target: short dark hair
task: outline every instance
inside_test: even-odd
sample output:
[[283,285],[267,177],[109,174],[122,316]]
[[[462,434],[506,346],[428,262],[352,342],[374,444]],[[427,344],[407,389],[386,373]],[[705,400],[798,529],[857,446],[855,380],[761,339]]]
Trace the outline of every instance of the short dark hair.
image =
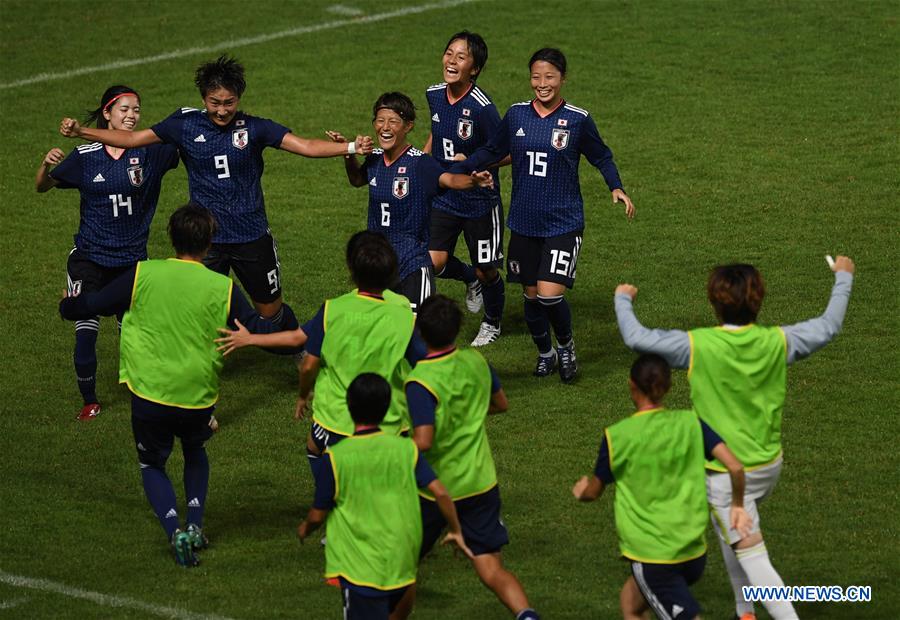
[[389,241],[381,234],[365,230],[355,233],[347,243],[346,258],[352,279],[358,288],[370,291],[382,291],[394,285],[398,279],[398,262],[396,254]]
[[563,77],[566,75],[567,63],[565,55],[559,49],[553,48],[542,48],[534,53],[529,61],[528,66],[530,70],[535,62],[542,61],[547,62],[557,68]]
[[220,88],[224,88],[240,98],[245,90],[246,86],[244,74],[244,68],[237,59],[224,54],[216,60],[202,64],[195,71],[195,84],[198,88],[202,97],[206,97],[208,92]]
[[445,52],[455,40],[462,40],[466,42],[469,54],[473,57],[473,68],[476,72],[471,79],[474,82],[481,73],[487,62],[488,58],[488,49],[485,41],[479,34],[464,30],[451,36],[445,47]]
[[744,325],[755,322],[761,307],[765,294],[765,284],[761,275],[756,268],[748,264],[733,264],[715,267],[710,274],[707,288],[708,298],[721,322],[736,325]]
[[664,358],[656,354],[643,354],[633,363],[630,373],[630,378],[639,391],[658,404],[671,387],[671,368]]
[[399,92],[385,92],[378,98],[373,106],[373,122],[375,117],[380,109],[388,109],[393,111],[399,115],[405,122],[414,122],[416,117],[414,102],[406,95]]
[[124,85],[114,85],[105,90],[100,99],[100,104],[98,108],[92,110],[88,110],[84,123],[86,126],[95,123],[98,128],[104,129],[108,128],[108,121],[103,117],[103,112],[109,110],[115,101],[121,96],[131,94],[135,95],[140,103],[140,96],[136,90]]
[[179,208],[171,215],[168,225],[168,232],[173,246],[177,255],[204,256],[208,251],[217,228],[216,222],[209,210],[194,203],[189,203]]
[[380,425],[389,409],[391,398],[391,388],[387,381],[379,375],[374,373],[362,373],[355,378],[348,387],[346,399],[351,418],[358,425]]
[[416,320],[416,325],[426,344],[433,348],[448,347],[454,343],[461,327],[462,319],[462,313],[455,301],[442,294],[435,294],[424,301],[419,308]]

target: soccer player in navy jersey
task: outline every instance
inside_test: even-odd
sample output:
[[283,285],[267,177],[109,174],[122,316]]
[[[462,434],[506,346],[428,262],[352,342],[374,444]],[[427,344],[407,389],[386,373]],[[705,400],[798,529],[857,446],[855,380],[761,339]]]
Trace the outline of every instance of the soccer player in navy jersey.
[[[492,173],[486,171],[457,174],[449,173],[432,157],[410,145],[406,137],[415,125],[415,107],[410,97],[398,92],[390,92],[380,95],[373,107],[373,123],[380,147],[367,156],[362,164],[350,153],[344,159],[349,182],[355,187],[369,186],[368,230],[386,235],[398,256],[400,284],[395,290],[408,298],[414,313],[422,302],[433,293],[434,270],[429,251],[431,207],[432,200],[443,189],[464,190],[493,187]],[[326,132],[333,141],[342,143],[345,139],[339,132]]]
[[[508,280],[522,284],[524,291],[524,315],[539,355],[534,375],[549,376],[558,366],[562,382],[572,382],[577,372],[570,307],[563,294],[574,285],[577,261],[582,242],[584,215],[578,168],[581,154],[601,172],[615,202],[624,202],[626,215],[630,218],[634,216],[634,205],[624,191],[612,153],[600,136],[593,120],[587,111],[569,104],[561,97],[567,66],[565,56],[558,49],[544,48],[534,53],[529,62],[534,100],[512,105],[490,142],[450,169],[454,172],[467,172],[484,168],[511,155],[512,191],[508,222],[511,233],[507,260]],[[557,340],[556,351],[552,346],[550,331],[551,324]]]
[[262,151],[268,146],[308,157],[332,157],[356,152],[367,153],[371,151],[371,138],[358,136],[355,142],[339,146],[328,141],[302,138],[291,133],[288,128],[270,120],[249,115],[237,110],[246,85],[243,66],[235,59],[223,55],[215,61],[203,64],[196,71],[195,80],[204,104],[204,109],[182,108],[150,129],[134,132],[89,129],[82,127],[73,119],[64,119],[60,127],[61,134],[129,148],[162,143],[177,145],[188,173],[191,201],[212,211],[219,226],[213,245],[204,262],[209,268],[224,274],[233,269],[261,315],[286,329],[295,329],[298,324],[290,308],[282,305],[281,274],[275,241],[268,226],[261,183],[264,166]]
[[[499,187],[499,175],[493,170],[494,187],[490,189],[477,189],[467,192],[448,191],[435,197],[432,212],[430,254],[437,277],[461,280],[467,284],[466,306],[472,312],[477,312],[483,298],[484,312],[480,328],[471,345],[476,347],[486,345],[498,339],[505,300],[504,282],[498,270],[503,261],[503,212]],[[483,38],[474,32],[462,31],[451,36],[445,48],[442,59],[444,82],[427,88],[426,95],[431,115],[431,132],[424,148],[448,170],[454,161],[462,160],[488,141],[500,123],[500,117],[491,99],[475,82],[483,70],[488,58],[488,48]],[[460,232],[464,236],[472,265],[464,263],[453,255]]]
[[[93,143],[79,146],[67,156],[57,147],[49,151],[38,169],[35,182],[37,191],[42,193],[54,188],[80,190],[80,223],[67,264],[68,295],[96,292],[147,256],[147,243],[150,225],[156,209],[163,175],[178,165],[178,154],[175,146],[159,145],[126,149]],[[78,420],[90,420],[100,413],[101,407],[96,391],[96,343],[99,326],[99,315],[75,322],[75,343],[74,360],[77,382],[83,401],[83,405]],[[95,123],[100,128],[132,133],[141,119],[140,97],[134,89],[123,85],[114,85],[105,90],[96,109],[90,112],[85,124]]]

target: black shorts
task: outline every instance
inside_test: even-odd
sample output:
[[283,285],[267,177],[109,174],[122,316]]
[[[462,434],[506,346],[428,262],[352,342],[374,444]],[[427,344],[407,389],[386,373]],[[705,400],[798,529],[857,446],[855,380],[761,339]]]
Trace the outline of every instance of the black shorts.
[[539,281],[553,282],[565,285],[569,289],[573,288],[576,275],[576,266],[583,239],[583,231],[579,230],[554,237],[526,237],[511,231],[507,263],[508,281],[520,283],[524,286],[534,286]]
[[213,432],[209,425],[214,407],[202,409],[187,409],[154,403],[132,394],[132,428],[139,462],[144,465],[163,469],[172,450],[175,436],[181,440],[182,449],[202,447],[211,437]]
[[485,215],[475,218],[464,218],[433,208],[431,212],[430,241],[429,250],[454,253],[459,233],[463,233],[469,252],[471,264],[476,267],[501,267],[503,262],[503,245],[504,223],[502,206],[498,203]]
[[[503,546],[509,543],[508,533],[500,513],[501,505],[499,487],[495,486],[484,493],[454,501],[466,543],[474,555],[499,552]],[[420,497],[423,525],[423,543],[419,557],[424,557],[439,539],[447,524],[435,501],[431,501]]]
[[227,275],[232,269],[244,289],[254,302],[263,303],[271,303],[281,297],[281,279],[280,264],[277,253],[277,242],[268,230],[265,235],[252,242],[231,244],[214,243],[203,262],[210,270]]
[[76,247],[70,252],[67,262],[67,289],[69,296],[76,296],[82,293],[96,292],[100,290],[119,276],[134,267],[135,263],[114,267],[106,267],[98,264],[84,256],[83,252]]
[[342,587],[341,592],[343,600],[344,620],[388,620],[390,615],[401,601],[409,586],[387,591],[382,595],[367,592],[363,593],[349,586],[342,579]]
[[677,564],[659,564],[632,562],[632,573],[645,599],[658,618],[662,620],[673,618],[694,618],[701,613],[701,608],[687,587],[698,581],[703,573],[706,561],[706,554],[698,558]]
[[405,296],[410,301],[410,305],[413,313],[416,314],[419,307],[422,303],[426,299],[435,293],[434,280],[434,271],[433,267],[429,265],[418,269],[401,280],[394,292]]
[[337,433],[328,430],[321,426],[317,423],[313,421],[310,432],[312,438],[319,451],[319,454],[323,454],[328,447],[336,444],[348,436]]

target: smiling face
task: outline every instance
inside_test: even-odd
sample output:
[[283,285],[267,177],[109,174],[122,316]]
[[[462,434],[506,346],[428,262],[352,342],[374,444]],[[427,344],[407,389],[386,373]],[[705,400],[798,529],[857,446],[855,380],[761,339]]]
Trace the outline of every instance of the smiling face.
[[443,76],[444,81],[449,85],[460,83],[467,85],[478,72],[474,67],[475,65],[474,57],[470,53],[468,45],[466,41],[462,39],[456,39],[449,44],[442,58]]
[[111,106],[103,111],[103,117],[107,122],[110,129],[133,131],[140,121],[140,100],[135,96],[130,95],[121,97],[115,100]]
[[203,101],[208,115],[214,124],[221,127],[227,126],[232,120],[237,111],[240,99],[236,94],[225,88],[220,87],[214,90],[209,90],[203,98]]
[[398,113],[391,109],[387,108],[379,108],[372,123],[378,138],[379,146],[387,152],[406,145],[406,138],[408,133],[412,130],[414,123],[404,121]]
[[559,69],[549,62],[543,61],[535,61],[531,67],[531,86],[535,94],[536,100],[544,107],[549,109],[555,107],[561,99],[561,90],[565,80]]

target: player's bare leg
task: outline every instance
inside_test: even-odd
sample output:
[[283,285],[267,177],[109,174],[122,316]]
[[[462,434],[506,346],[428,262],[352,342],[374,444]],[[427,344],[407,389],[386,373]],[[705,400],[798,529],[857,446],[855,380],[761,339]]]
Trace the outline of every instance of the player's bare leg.
[[509,610],[518,615],[522,611],[530,607],[524,590],[515,575],[504,568],[500,552],[476,555],[472,561],[472,563],[480,579],[498,598]]
[[403,596],[392,613],[391,613],[388,620],[406,620],[411,613],[414,605],[416,592],[416,584],[413,584],[408,587]]
[[[737,542],[733,545],[738,561],[753,586],[783,586],[784,582],[771,563],[763,539],[762,532],[755,532]],[[786,601],[763,601],[764,606],[774,620],[796,620],[798,617],[790,602]]]
[[649,607],[633,576],[631,576],[625,582],[620,592],[620,607],[622,614],[624,620],[646,620],[649,616]]

